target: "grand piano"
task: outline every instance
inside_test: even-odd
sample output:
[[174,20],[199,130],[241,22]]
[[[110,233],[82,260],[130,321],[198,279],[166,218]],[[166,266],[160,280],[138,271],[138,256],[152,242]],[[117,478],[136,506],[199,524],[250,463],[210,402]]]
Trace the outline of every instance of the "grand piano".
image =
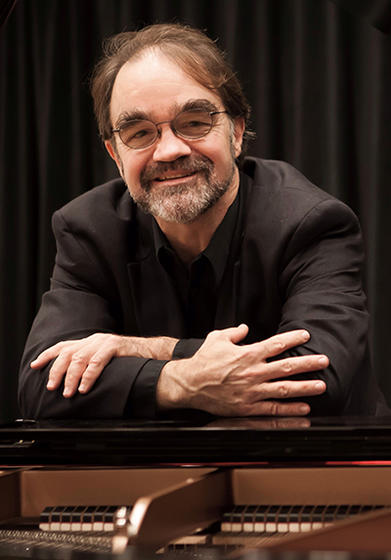
[[18,559],[27,558],[123,560],[188,558],[201,560],[305,558],[328,554],[356,557],[386,558],[391,548],[391,418],[284,418],[218,419],[200,413],[180,420],[168,419],[157,422],[139,421],[17,421],[0,425],[0,558]]

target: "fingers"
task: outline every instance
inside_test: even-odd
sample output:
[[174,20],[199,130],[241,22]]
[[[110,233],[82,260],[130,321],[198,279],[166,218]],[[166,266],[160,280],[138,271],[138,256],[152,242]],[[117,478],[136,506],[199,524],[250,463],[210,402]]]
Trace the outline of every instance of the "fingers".
[[280,333],[260,342],[255,343],[249,346],[262,353],[264,358],[274,357],[291,348],[306,343],[310,339],[310,335],[308,331],[300,329],[300,330],[289,331],[285,333]]
[[[257,387],[252,388],[251,393],[247,394],[246,402],[242,402],[240,406],[240,415],[247,416],[259,415],[284,416],[300,416],[307,415],[310,411],[310,406],[306,403],[300,402],[299,398],[316,396],[325,392],[326,388],[325,382],[316,380],[302,381],[295,381],[285,380],[283,381],[262,383]],[[283,399],[295,399],[295,402],[284,403]]]
[[299,398],[319,395],[325,392],[326,388],[326,383],[320,380],[296,381],[284,380],[284,381],[265,383],[261,384],[258,388],[255,387],[253,391],[254,400],[262,400],[266,399],[270,400],[277,399]]
[[91,356],[88,353],[88,348],[86,353],[81,353],[74,355],[67,369],[64,382],[64,387],[63,396],[68,398],[74,395],[77,390],[81,393],[87,393],[92,387],[95,382],[102,372],[104,368],[114,355],[112,349],[108,349],[105,351],[99,351]]
[[60,342],[52,346],[44,351],[34,360],[30,364],[31,368],[36,369],[40,369],[46,365],[52,360],[58,356],[65,347],[69,348],[72,346],[76,345],[78,341],[68,341],[66,342]]
[[275,401],[261,401],[263,402],[256,403],[249,408],[246,415],[251,416],[305,416],[309,414],[310,410],[310,406],[307,404],[302,402],[286,403]]
[[71,397],[78,391],[81,393],[87,393],[92,387],[102,372],[104,368],[116,353],[119,338],[109,334],[97,333],[86,338],[78,340],[61,342],[54,345],[43,352],[30,364],[33,369],[40,369],[54,359],[53,365],[50,369],[47,385],[47,390],[56,390],[64,380],[64,387],[63,396],[67,398]]
[[302,345],[310,339],[310,334],[305,330],[295,330],[273,336],[263,341],[244,346],[240,349],[244,353],[250,353],[249,361],[255,366],[254,373],[258,372],[261,376],[261,381],[269,381],[278,378],[290,376],[296,374],[323,370],[329,366],[329,360],[327,356],[322,354],[311,354],[300,356],[294,356],[278,360],[268,361],[268,359],[276,356],[296,346]]
[[323,355],[307,355],[303,356],[298,356],[286,358],[267,363],[263,365],[262,380],[267,381],[278,378],[294,375],[300,373],[304,373],[318,371],[325,369],[329,364],[329,360],[327,356]]

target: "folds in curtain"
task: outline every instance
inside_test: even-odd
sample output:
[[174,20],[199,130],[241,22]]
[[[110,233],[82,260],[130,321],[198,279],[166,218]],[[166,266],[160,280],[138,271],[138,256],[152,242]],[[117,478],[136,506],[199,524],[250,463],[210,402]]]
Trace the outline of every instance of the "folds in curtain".
[[98,139],[88,88],[89,74],[100,53],[102,39],[108,35],[160,21],[180,21],[205,29],[227,53],[242,81],[253,108],[253,128],[258,134],[249,153],[268,158],[285,159],[297,167],[315,183],[348,203],[359,215],[363,226],[368,258],[366,281],[373,318],[373,352],[376,371],[387,394],[391,396],[390,356],[388,350],[388,316],[391,309],[391,295],[388,287],[391,270],[390,246],[391,236],[389,183],[390,171],[390,38],[387,34],[387,2],[371,2],[372,13],[367,12],[365,3],[335,0],[120,0],[111,3],[105,0],[25,0],[16,4],[0,34],[0,229],[1,274],[0,279],[0,405],[16,415],[15,393],[18,362],[25,338],[43,292],[47,288],[55,250],[50,228],[50,217],[54,210],[78,194],[116,175],[116,170]]

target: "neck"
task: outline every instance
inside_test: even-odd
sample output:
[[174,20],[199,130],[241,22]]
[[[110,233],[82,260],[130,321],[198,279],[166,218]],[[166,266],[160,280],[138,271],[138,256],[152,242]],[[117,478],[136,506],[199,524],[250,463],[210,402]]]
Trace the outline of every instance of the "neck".
[[239,186],[239,178],[237,174],[233,184],[221,198],[206,212],[190,223],[184,224],[168,222],[156,217],[157,222],[173,248],[181,260],[187,264],[191,262],[203,251],[207,248],[213,235],[223,219],[228,209],[235,199]]

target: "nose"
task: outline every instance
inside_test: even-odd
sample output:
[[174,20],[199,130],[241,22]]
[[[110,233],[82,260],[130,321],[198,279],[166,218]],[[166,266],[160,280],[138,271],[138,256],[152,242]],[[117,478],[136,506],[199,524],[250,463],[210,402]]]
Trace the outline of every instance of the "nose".
[[188,143],[183,139],[176,135],[168,124],[163,125],[165,126],[160,126],[159,135],[155,145],[153,156],[153,160],[163,162],[173,161],[183,156],[190,155],[191,149]]

